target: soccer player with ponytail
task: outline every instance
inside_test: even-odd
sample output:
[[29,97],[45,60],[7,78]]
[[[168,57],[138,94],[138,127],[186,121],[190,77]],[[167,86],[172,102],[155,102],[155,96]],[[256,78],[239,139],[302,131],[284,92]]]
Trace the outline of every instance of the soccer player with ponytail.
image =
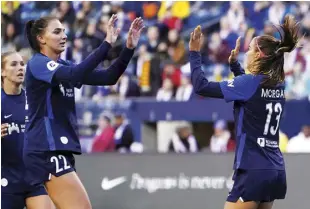
[[29,43],[35,53],[27,64],[26,75],[26,95],[28,106],[28,110],[29,122],[26,123],[24,157],[24,161],[27,168],[27,173],[26,178],[33,185],[45,184],[48,193],[57,208],[64,209],[88,209],[92,208],[87,193],[76,172],[75,167],[75,160],[73,154],[81,154],[81,149],[78,136],[74,94],[74,87],[80,88],[82,84],[93,85],[114,85],[125,70],[131,58],[138,43],[143,27],[143,19],[137,18],[133,21],[129,30],[126,45],[121,52],[117,60],[107,70],[95,69],[106,57],[109,50],[116,40],[120,32],[119,28],[113,28],[117,19],[117,15],[112,15],[108,23],[105,41],[86,58],[80,64],[76,65],[60,59],[60,54],[64,51],[67,38],[64,27],[57,18],[49,17],[44,17],[34,21],[29,21],[26,26],[26,31]]
[[221,98],[229,102],[234,102],[234,114],[237,142],[234,164],[234,185],[227,198],[225,209],[271,209],[275,199],[285,199],[287,187],[286,180],[285,163],[279,147],[279,126],[285,103],[285,76],[283,68],[284,62],[284,53],[293,51],[296,47],[298,42],[298,33],[299,29],[298,24],[292,16],[286,16],[283,24],[280,25],[281,29],[281,41],[271,36],[264,35],[253,38],[246,56],[247,68],[248,74],[243,70],[237,60],[240,44],[240,37],[237,41],[236,48],[232,52],[229,58],[231,69],[235,76],[233,80],[218,82],[209,82],[205,77],[204,73],[201,69],[201,58],[200,51],[202,35],[200,25],[191,34],[189,46],[190,50],[190,55],[191,77],[194,89],[197,94],[207,97]]

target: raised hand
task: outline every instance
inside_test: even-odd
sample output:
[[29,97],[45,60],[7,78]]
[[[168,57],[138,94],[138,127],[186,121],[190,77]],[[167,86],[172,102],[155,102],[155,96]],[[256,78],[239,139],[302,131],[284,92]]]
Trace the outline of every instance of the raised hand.
[[203,39],[203,35],[201,31],[201,26],[199,26],[201,25],[197,26],[191,34],[190,36],[189,49],[191,51],[197,51],[199,52],[201,48]]
[[126,45],[127,48],[132,49],[136,47],[140,38],[141,34],[142,31],[144,27],[143,23],[143,19],[140,17],[138,18],[136,18],[132,23],[129,30]]
[[107,33],[105,41],[106,41],[111,44],[114,44],[115,43],[120,32],[120,28],[115,28],[115,23],[117,20],[117,15],[113,14],[109,20],[108,23],[107,29]]
[[235,49],[232,50],[230,55],[228,59],[229,64],[230,63],[232,63],[236,62],[239,54],[240,49],[241,37],[238,37],[237,41],[236,39],[236,44]]

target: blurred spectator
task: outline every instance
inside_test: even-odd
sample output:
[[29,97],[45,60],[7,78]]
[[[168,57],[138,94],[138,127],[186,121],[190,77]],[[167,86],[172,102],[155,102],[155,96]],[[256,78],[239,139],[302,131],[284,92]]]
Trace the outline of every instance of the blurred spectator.
[[178,127],[176,131],[173,135],[171,141],[169,145],[169,151],[177,153],[195,153],[199,151],[198,146],[197,140],[196,139],[192,133],[191,127],[188,123],[184,123]]
[[141,92],[145,96],[150,94],[151,90],[151,55],[147,50],[147,46],[145,45],[141,45],[139,48],[139,54],[137,59],[136,70],[136,74],[139,80],[139,84]]
[[118,112],[118,113],[115,114],[115,130],[114,139],[116,147],[115,147],[118,152],[122,153],[126,153],[131,151],[130,148],[134,141],[134,137],[132,129],[130,125],[123,114]]
[[146,2],[144,3],[143,4],[143,17],[146,19],[152,19],[156,17],[157,15],[158,9],[159,9],[157,4],[154,2]]
[[244,10],[243,3],[239,1],[231,1],[230,3],[230,7],[227,13],[228,20],[232,30],[237,32],[238,31],[241,24],[242,23],[243,23],[245,19],[245,15]]
[[172,62],[168,60],[164,67],[163,72],[162,78],[164,81],[167,77],[168,78],[172,81],[173,87],[173,88],[175,91],[180,84],[181,82],[181,73],[180,69],[177,68]]
[[117,83],[114,87],[115,91],[119,94],[120,98],[123,99],[131,97],[136,97],[140,96],[140,90],[137,83],[136,82],[130,75],[126,74],[125,74],[121,76]]
[[186,101],[190,100],[193,96],[193,87],[190,80],[190,74],[189,76],[185,75],[182,75],[181,82],[181,86],[178,87],[176,94],[176,100],[179,101]]
[[154,26],[150,27],[149,27],[147,31],[147,36],[148,40],[147,49],[148,52],[152,53],[156,52],[157,48],[159,44],[159,32],[158,27]]
[[17,37],[15,25],[11,22],[7,24],[5,28],[5,32],[4,36],[2,40],[2,50],[5,51],[15,51],[16,49],[16,35]]
[[268,19],[271,23],[275,25],[279,25],[279,23],[281,23],[286,13],[288,12],[286,6],[283,2],[279,1],[274,1],[270,7],[269,6],[268,15]]
[[285,133],[283,133],[280,129],[279,134],[279,147],[282,153],[288,152],[287,151],[288,138]]
[[166,78],[163,82],[163,84],[162,88],[160,88],[157,94],[156,99],[158,101],[168,101],[172,99],[174,94],[172,81],[170,79]]
[[58,3],[57,2],[57,7],[52,10],[51,15],[55,16],[56,17],[63,23],[65,22],[71,25],[74,23],[75,19],[75,12],[70,2],[68,1],[62,1]]
[[99,117],[98,122],[98,127],[96,132],[96,136],[93,142],[92,149],[91,151],[94,152],[111,152],[115,150],[114,135],[114,129],[111,124],[112,117],[111,115],[106,113],[102,113]]
[[227,152],[229,150],[227,150],[231,137],[231,135],[228,129],[227,130],[227,125],[225,121],[224,120],[220,120],[214,123],[214,133],[211,138],[210,141],[210,150],[215,153],[223,152]]
[[304,125],[300,133],[296,136],[290,139],[287,146],[287,152],[292,153],[310,153],[310,126],[308,125]]
[[179,34],[177,30],[173,29],[168,32],[168,54],[169,54],[172,61],[176,64],[184,64],[185,54],[185,45],[183,40],[181,39]]
[[208,45],[209,53],[209,59],[214,63],[227,63],[227,56],[228,58],[230,53],[230,49],[229,47],[221,38],[219,33],[216,32],[211,35],[211,38]]
[[[232,30],[232,26],[230,25],[229,20],[227,16],[223,16],[220,20],[220,29],[219,33],[220,39],[228,45],[229,49],[230,50],[234,48],[236,39],[238,38],[238,36],[236,32]],[[239,26],[238,27],[239,29]],[[212,42],[212,39],[211,40]]]
[[110,17],[112,14],[116,14],[118,18],[116,25],[117,25],[117,28],[120,28],[122,33],[123,33],[127,32],[130,26],[130,22],[127,16],[124,12],[122,7],[123,3],[122,1],[112,1],[111,4],[111,11],[109,15]]
[[158,18],[160,29],[160,31],[164,34],[166,34],[167,30],[175,29],[179,31],[180,31],[183,25],[182,24],[182,19],[176,15],[177,11],[185,11],[185,17],[186,15],[186,8],[178,7],[181,5],[177,3],[179,2],[166,1],[162,1],[161,4],[160,8],[158,12]]

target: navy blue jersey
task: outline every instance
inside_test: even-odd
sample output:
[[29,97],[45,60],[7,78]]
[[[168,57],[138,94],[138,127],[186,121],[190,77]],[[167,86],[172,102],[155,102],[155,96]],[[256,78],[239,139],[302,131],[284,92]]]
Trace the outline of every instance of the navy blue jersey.
[[[19,181],[24,178],[23,172],[25,171],[23,161],[23,146],[24,142],[25,120],[25,94],[23,90],[20,95],[7,95],[2,88],[1,91],[1,124],[7,123],[9,124],[8,135],[1,139],[1,159],[2,157],[1,166],[2,170],[1,174],[3,178],[3,176],[10,177],[10,183]],[[3,187],[4,190],[10,187]]]
[[282,154],[279,148],[279,129],[280,121],[285,103],[284,88],[285,88],[284,83],[272,88],[262,86],[263,75],[257,75],[243,74],[236,77],[232,80],[221,82],[220,85],[224,98],[227,102],[234,101],[234,114],[237,142],[236,154],[234,164],[234,169],[273,169],[284,170],[284,162]]
[[285,103],[284,88],[284,83],[278,85],[272,88],[263,87],[262,82],[264,75],[257,75],[245,74],[238,62],[231,65],[232,71],[236,77],[232,80],[220,82],[209,82],[201,69],[201,56],[199,52],[191,51],[190,54],[191,78],[195,93],[205,96],[219,98],[223,98],[228,102],[234,101],[234,118],[235,120],[237,148],[234,164],[234,169],[270,169],[283,170],[285,169],[283,157],[279,147],[279,126]]
[[63,66],[70,66],[71,64],[62,60],[55,62],[43,54],[36,53],[28,63],[26,71],[26,94],[28,105],[27,115],[29,116],[29,120],[26,124],[25,143],[25,149],[29,151],[54,151],[56,150],[71,151],[75,153],[81,153],[81,149],[78,137],[74,93],[74,87],[80,87],[80,84],[68,81],[59,82],[53,79],[55,72]]

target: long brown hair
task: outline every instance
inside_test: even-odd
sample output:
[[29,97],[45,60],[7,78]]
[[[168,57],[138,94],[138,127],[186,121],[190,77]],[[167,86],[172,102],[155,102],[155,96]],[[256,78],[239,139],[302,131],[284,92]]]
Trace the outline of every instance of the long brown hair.
[[262,82],[263,86],[275,86],[280,83],[284,82],[285,78],[284,69],[283,70],[284,62],[284,53],[293,51],[296,47],[298,42],[299,28],[299,22],[296,22],[293,16],[289,15],[285,16],[283,24],[279,25],[282,31],[278,30],[281,37],[281,41],[271,36],[267,35],[260,36],[255,38],[256,51],[260,53],[260,58],[254,60],[248,67],[252,73],[257,74],[262,74],[266,76]]

